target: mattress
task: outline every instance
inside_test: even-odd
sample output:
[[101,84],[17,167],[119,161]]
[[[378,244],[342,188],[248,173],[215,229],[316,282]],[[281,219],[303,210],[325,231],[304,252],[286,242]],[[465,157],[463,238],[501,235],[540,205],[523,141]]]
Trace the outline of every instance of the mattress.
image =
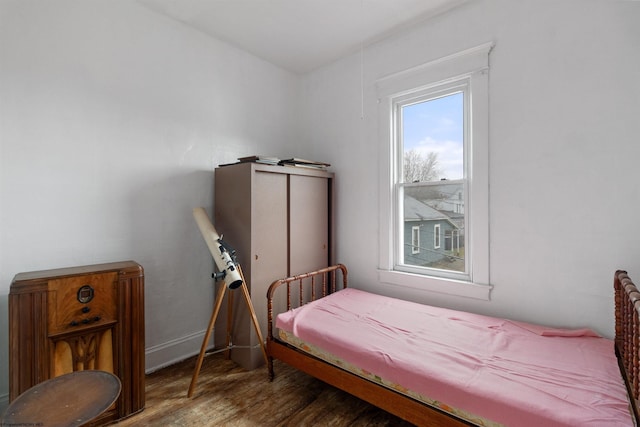
[[278,315],[276,323],[281,338],[304,350],[355,373],[480,425],[495,426],[633,426],[625,386],[619,370],[612,340],[601,337],[587,329],[573,330],[557,329],[419,304],[381,296],[350,288],[340,291],[296,309]]

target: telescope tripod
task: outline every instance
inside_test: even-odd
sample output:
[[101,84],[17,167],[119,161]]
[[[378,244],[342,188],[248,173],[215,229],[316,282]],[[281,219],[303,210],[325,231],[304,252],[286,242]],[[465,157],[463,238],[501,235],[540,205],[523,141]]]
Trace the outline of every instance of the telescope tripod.
[[[192,397],[195,387],[213,328],[221,307],[226,291],[228,288],[224,280],[220,284],[212,314],[205,334],[200,352],[188,391],[188,397]],[[250,297],[248,290],[240,265],[237,266],[240,276],[242,279],[242,283],[240,287],[253,324],[260,343],[261,349],[267,365],[268,361],[264,340],[262,336],[256,315]],[[230,351],[233,347],[230,341],[232,322],[232,294],[230,294],[228,303],[227,332],[226,347],[218,351]]]

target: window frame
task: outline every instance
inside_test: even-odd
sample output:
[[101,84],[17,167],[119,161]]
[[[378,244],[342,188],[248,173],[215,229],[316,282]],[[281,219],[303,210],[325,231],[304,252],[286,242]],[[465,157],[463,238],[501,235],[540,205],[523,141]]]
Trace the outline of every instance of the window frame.
[[441,238],[440,234],[441,230],[441,225],[439,224],[434,224],[434,249],[440,249],[441,245]]
[[[403,132],[404,122],[403,109],[407,106],[418,104],[461,93],[463,100],[463,131],[464,157],[463,161],[465,165],[469,163],[468,157],[470,137],[468,133],[469,127],[470,82],[467,76],[454,80],[417,89],[408,93],[392,97],[392,127],[394,131],[391,142],[392,149],[395,154],[393,169],[394,202],[393,222],[396,233],[393,238],[395,250],[393,262],[394,270],[423,275],[428,275],[466,281],[470,280],[470,269],[469,260],[465,256],[465,263],[463,272],[425,267],[406,263],[403,254],[404,243],[395,241],[402,238],[405,225],[403,206],[405,187],[428,186],[441,183],[439,181],[412,183],[404,182],[403,166],[404,162]],[[451,183],[461,183],[467,188],[467,178],[466,173],[462,179],[451,179]],[[468,191],[463,191],[463,204],[470,205],[467,196]],[[439,249],[441,245],[436,245],[436,236],[434,228],[434,249]],[[465,229],[469,228],[466,214],[465,216]]]
[[[489,54],[494,46],[493,42],[485,44],[382,77],[375,82],[379,107],[380,163],[380,227],[379,282],[454,295],[489,300],[491,288],[489,273],[489,203],[488,158]],[[395,262],[398,258],[397,239],[400,232],[398,225],[399,206],[402,200],[402,191],[398,189],[397,150],[394,140],[399,131],[395,126],[394,115],[399,102],[422,93],[436,92],[440,87],[444,89],[465,81],[469,91],[468,146],[466,174],[468,205],[464,205],[468,248],[470,253],[466,277],[420,273],[399,270]]]

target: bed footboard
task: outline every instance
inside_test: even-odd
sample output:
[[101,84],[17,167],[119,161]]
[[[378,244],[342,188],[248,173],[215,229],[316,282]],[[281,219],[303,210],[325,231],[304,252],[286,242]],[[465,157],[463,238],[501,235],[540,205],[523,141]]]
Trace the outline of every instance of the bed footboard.
[[615,301],[615,341],[616,353],[622,374],[628,389],[629,399],[636,422],[640,419],[638,411],[638,400],[640,392],[640,365],[639,361],[640,341],[640,293],[625,271],[617,270],[614,279]]

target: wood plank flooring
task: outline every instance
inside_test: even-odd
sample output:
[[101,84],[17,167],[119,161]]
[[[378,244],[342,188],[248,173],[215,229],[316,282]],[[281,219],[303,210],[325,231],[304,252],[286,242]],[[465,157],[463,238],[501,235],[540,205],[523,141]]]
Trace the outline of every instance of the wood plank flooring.
[[279,362],[275,362],[275,379],[270,383],[265,367],[248,372],[230,360],[226,360],[221,353],[205,357],[193,398],[187,398],[187,392],[195,365],[195,357],[150,374],[146,379],[146,405],[143,411],[117,423],[115,427],[140,426],[229,426],[233,427],[272,426],[327,426],[340,427],[344,426],[407,427],[412,425],[352,396]]

